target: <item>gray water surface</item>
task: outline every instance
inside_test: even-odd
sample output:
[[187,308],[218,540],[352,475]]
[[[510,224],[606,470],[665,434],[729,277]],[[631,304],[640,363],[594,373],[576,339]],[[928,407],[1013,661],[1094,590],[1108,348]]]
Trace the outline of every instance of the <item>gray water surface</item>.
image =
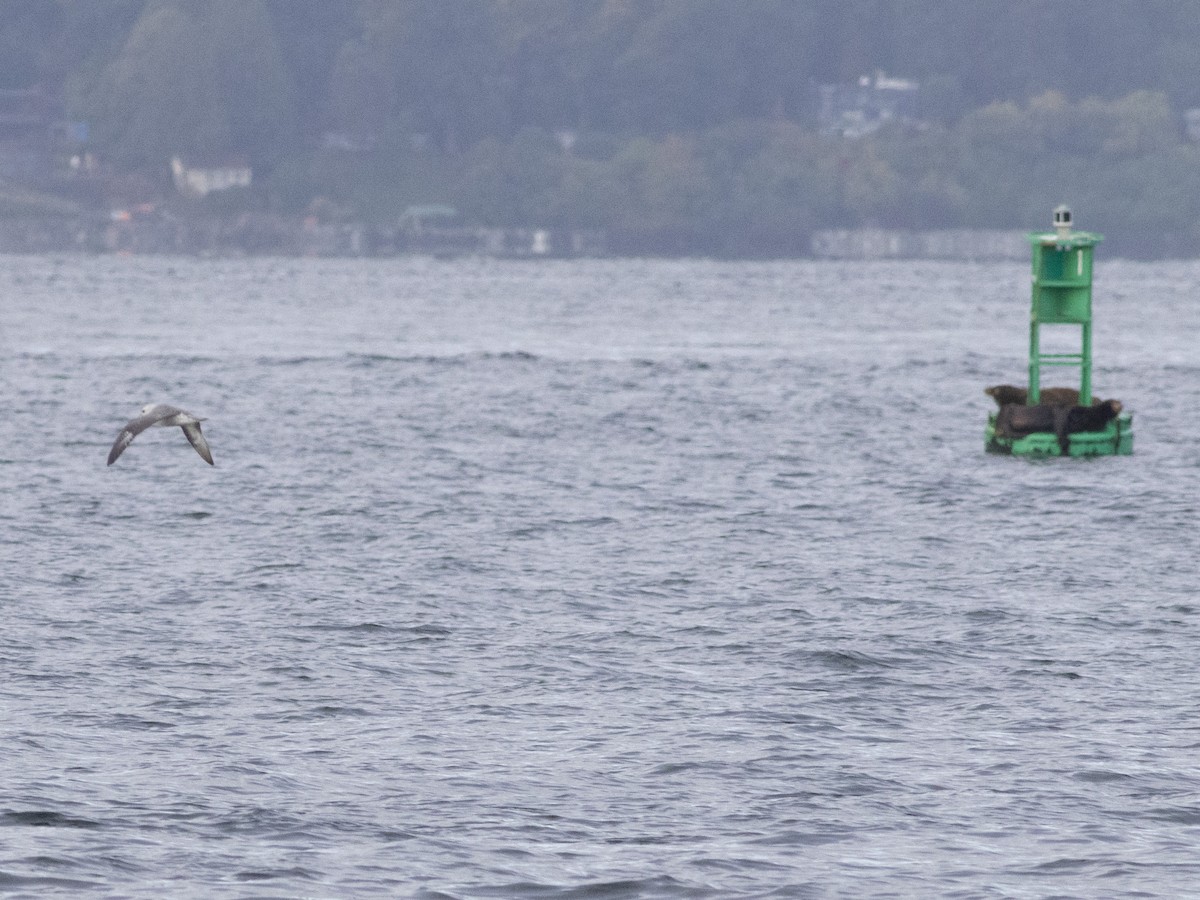
[[[1034,462],[983,454],[984,385],[1024,381],[1028,269],[1012,264],[240,260],[0,257],[0,713],[0,892],[12,897],[897,897],[1188,896],[1200,880],[1198,497],[1200,474],[1198,264],[1098,263],[1094,384],[1134,412],[1134,457]],[[204,465],[177,429],[147,430],[110,469],[104,457],[122,424],[148,402],[169,402],[201,415],[217,466]]]

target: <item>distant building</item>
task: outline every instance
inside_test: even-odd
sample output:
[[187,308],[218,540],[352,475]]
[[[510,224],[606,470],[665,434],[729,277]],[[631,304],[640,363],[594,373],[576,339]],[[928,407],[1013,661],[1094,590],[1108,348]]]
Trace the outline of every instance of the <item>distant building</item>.
[[178,156],[170,161],[175,188],[183,195],[196,198],[203,197],[211,193],[237,188],[249,188],[252,182],[252,170],[248,164],[241,162],[231,162],[202,166],[188,166]]
[[877,72],[871,76],[864,75],[854,84],[833,84],[819,86],[819,126],[822,133],[850,138],[858,138],[873,133],[888,123],[917,123],[919,88],[918,82],[905,79],[887,77],[883,72]]

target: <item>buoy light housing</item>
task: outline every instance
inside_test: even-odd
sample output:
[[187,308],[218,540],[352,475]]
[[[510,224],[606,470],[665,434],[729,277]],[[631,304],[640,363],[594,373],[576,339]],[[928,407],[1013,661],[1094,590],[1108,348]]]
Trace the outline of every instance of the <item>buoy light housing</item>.
[[1053,212],[1053,223],[1057,237],[1061,241],[1067,240],[1071,237],[1072,216],[1070,208],[1064,204],[1055,208]]

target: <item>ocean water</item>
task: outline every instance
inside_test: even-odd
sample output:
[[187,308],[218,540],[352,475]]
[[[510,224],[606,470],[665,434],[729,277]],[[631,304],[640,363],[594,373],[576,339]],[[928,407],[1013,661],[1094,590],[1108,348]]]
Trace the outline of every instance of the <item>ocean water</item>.
[[[1192,408],[1200,375],[1200,264],[1098,262],[1094,384],[1134,412],[1133,457],[1031,461],[984,454],[985,385],[1023,380],[1029,295],[1027,267],[1012,264],[651,261],[524,262],[1,257],[0,270],[0,724],[0,894],[13,897],[530,898],[1195,896],[1200,877],[1200,565],[1200,424]],[[201,416],[217,465],[204,465],[176,428],[146,431],[111,468],[104,459],[121,425],[149,402],[171,402]]]

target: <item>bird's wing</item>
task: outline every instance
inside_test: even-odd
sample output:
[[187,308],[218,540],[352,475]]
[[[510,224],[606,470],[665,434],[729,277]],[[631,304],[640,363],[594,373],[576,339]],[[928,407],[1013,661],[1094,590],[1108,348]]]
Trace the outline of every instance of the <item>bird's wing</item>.
[[188,440],[202,458],[212,466],[214,463],[209,446],[201,431],[199,424],[181,425],[182,431]]
[[128,422],[119,434],[113,444],[107,459],[107,465],[112,465],[129,445],[136,436],[162,419],[172,415],[177,411],[173,408],[159,405],[153,408],[148,412]]

